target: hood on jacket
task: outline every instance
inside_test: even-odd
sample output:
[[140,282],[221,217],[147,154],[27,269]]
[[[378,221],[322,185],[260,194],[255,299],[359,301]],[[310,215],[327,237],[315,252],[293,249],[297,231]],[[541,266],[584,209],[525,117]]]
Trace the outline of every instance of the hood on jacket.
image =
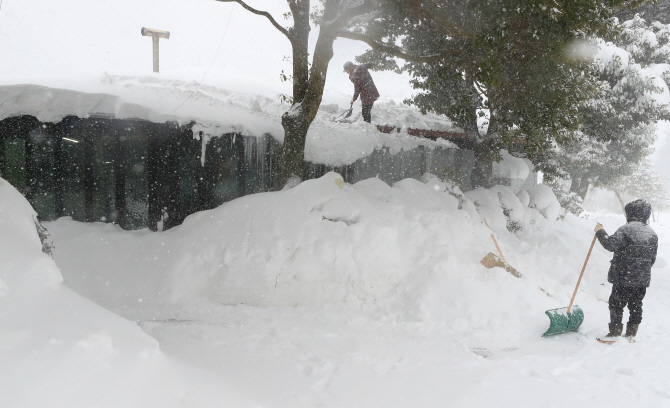
[[627,222],[637,221],[647,223],[651,213],[651,204],[642,199],[638,199],[634,201],[629,203],[625,205],[625,210]]

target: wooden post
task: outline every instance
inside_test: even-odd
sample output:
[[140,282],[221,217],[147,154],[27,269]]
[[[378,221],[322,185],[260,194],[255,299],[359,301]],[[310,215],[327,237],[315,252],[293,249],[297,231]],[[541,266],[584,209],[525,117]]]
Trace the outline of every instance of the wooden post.
[[161,208],[160,185],[161,181],[159,177],[159,169],[162,153],[159,138],[157,126],[153,124],[146,124],[148,136],[148,154],[146,164],[146,173],[148,193],[148,227],[153,231],[157,231],[157,225],[161,218]]
[[167,123],[163,124],[150,124],[149,141],[149,150],[147,164],[147,179],[149,191],[149,229],[158,230],[158,223],[162,221],[162,230],[169,228],[178,217],[179,190],[179,162],[177,138],[179,130],[175,124]]
[[152,36],[153,52],[153,72],[159,72],[159,39],[162,38],[169,39],[170,35],[169,31],[165,31],[146,28],[147,27],[142,27],[141,32],[142,36]]
[[274,191],[280,188],[279,185],[279,181],[278,160],[273,159],[279,157],[281,150],[281,144],[274,139],[270,134],[265,134],[267,146],[266,151],[266,165],[269,173],[268,190],[266,191]]
[[115,199],[116,219],[116,223],[123,228],[126,226],[126,208],[125,183],[126,179],[125,168],[126,168],[123,142],[126,137],[128,132],[124,126],[123,130],[116,131],[115,140],[114,165],[115,187]]
[[62,139],[64,131],[62,128],[63,121],[54,130],[51,136],[53,143],[53,157],[54,161],[53,168],[54,192],[54,212],[57,219],[61,217],[65,214],[64,207],[64,166],[62,148]]
[[152,36],[153,52],[153,72],[159,73],[159,37],[155,36]]
[[246,163],[245,150],[245,145],[243,137],[241,134],[231,134],[235,141],[234,146],[234,151],[237,158],[236,179],[237,177],[237,197],[241,197],[247,195],[247,182],[246,178],[248,163]]
[[94,203],[96,187],[94,161],[95,157],[94,146],[92,136],[95,121],[87,120],[82,128],[82,141],[84,145],[84,188],[85,222],[94,222]]
[[34,153],[35,147],[29,130],[23,135],[25,150],[24,160],[25,182],[25,191],[24,195],[31,205],[36,206],[34,201],[37,183],[36,176],[36,172],[34,160]]
[[0,177],[7,179],[7,163],[6,152],[5,141],[10,139],[11,135],[11,131],[10,127],[11,123],[11,119],[5,119],[0,121]]
[[53,172],[54,194],[54,215],[59,218],[65,215],[64,200],[64,193],[65,165],[63,155],[63,139],[74,127],[74,126],[80,119],[75,116],[67,116],[60,122],[55,125],[48,126],[49,136],[53,143]]
[[3,131],[2,130],[2,126],[0,126],[0,177],[5,178],[6,178],[6,158],[5,139],[5,135]]
[[[0,129],[0,137],[4,137],[4,140],[25,140],[24,148],[24,152],[26,156],[32,156],[32,145],[29,141],[29,132],[41,124],[35,117],[26,115],[8,118],[3,120]],[[20,179],[8,180],[28,198],[31,193],[29,190],[33,185],[31,179],[34,179],[34,174],[30,174],[33,167],[32,157],[24,157],[24,164],[21,169],[14,169],[12,172],[7,166],[7,160],[6,155],[3,155],[4,159],[4,167],[3,178],[16,178],[18,171]],[[10,177],[8,173],[12,173],[14,177]],[[5,146],[3,143],[3,151]]]
[[215,170],[213,167],[213,161],[211,144],[207,143],[204,150],[201,154],[204,154],[205,158],[204,165],[197,165],[196,177],[197,199],[197,205],[193,212],[214,208],[214,184]]
[[179,224],[183,219],[181,212],[180,167],[180,157],[182,129],[176,124],[168,124],[167,135],[168,151],[166,157],[165,167],[163,176],[167,184],[165,188],[165,202],[164,206],[167,208],[168,218],[164,223],[164,230]]

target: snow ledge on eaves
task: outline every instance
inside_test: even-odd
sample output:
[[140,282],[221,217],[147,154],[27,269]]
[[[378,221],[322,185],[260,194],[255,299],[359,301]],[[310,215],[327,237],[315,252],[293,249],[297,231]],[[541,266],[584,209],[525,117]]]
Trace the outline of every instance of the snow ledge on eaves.
[[[57,123],[67,116],[73,115],[83,118],[94,117],[145,120],[157,123],[176,122],[181,124],[194,123],[194,137],[204,134],[209,139],[228,133],[237,133],[245,136],[260,137],[269,134],[282,143],[284,131],[281,125],[281,115],[290,107],[268,97],[239,93],[193,82],[145,77],[105,76],[101,82],[79,89],[62,89],[32,84],[8,85],[0,86],[0,120],[19,115],[34,115],[39,121]],[[422,145],[428,148],[458,148],[447,140],[435,141],[408,135],[407,128],[426,129],[448,132],[463,132],[442,116],[422,114],[413,108],[391,102],[375,104],[372,114],[375,122],[400,128],[400,133],[383,134],[376,127],[361,120],[360,112],[356,112],[351,123],[334,122],[339,114],[337,105],[326,105],[320,110],[307,135],[305,157],[307,161],[333,166],[348,165],[371,154],[374,150],[386,147],[393,153],[410,150]]]

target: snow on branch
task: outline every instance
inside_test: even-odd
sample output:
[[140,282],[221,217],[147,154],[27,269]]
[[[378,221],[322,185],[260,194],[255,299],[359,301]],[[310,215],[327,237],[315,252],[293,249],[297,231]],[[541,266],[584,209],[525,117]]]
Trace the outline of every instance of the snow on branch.
[[248,5],[242,0],[214,0],[221,2],[234,2],[240,4],[244,8],[250,12],[254,14],[260,15],[266,17],[272,24],[276,28],[290,40],[292,40],[292,37],[287,29],[278,24],[276,20],[272,16],[271,14],[265,11],[258,10]]

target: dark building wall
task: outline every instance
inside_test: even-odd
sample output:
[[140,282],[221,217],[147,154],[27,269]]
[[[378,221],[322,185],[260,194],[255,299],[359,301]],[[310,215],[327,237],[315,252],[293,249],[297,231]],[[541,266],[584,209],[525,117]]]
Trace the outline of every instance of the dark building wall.
[[[191,125],[179,126],[173,123],[158,124],[144,121],[68,117],[57,123],[41,123],[33,117],[21,116],[0,121],[0,174],[16,187],[26,196],[43,220],[52,220],[64,216],[87,222],[113,222],[125,229],[149,228],[153,230],[163,230],[179,224],[190,214],[215,207],[241,196],[278,189],[277,163],[282,146],[270,135],[247,137],[236,134],[228,134],[210,139],[203,150],[202,141],[193,137]],[[408,177],[418,179],[427,171],[444,178],[455,179],[467,190],[474,160],[471,150],[420,147],[392,154],[388,148],[373,151],[371,155],[350,165],[336,167],[307,162],[305,178],[317,178],[330,171],[338,171],[349,184],[375,176],[390,184]]]

